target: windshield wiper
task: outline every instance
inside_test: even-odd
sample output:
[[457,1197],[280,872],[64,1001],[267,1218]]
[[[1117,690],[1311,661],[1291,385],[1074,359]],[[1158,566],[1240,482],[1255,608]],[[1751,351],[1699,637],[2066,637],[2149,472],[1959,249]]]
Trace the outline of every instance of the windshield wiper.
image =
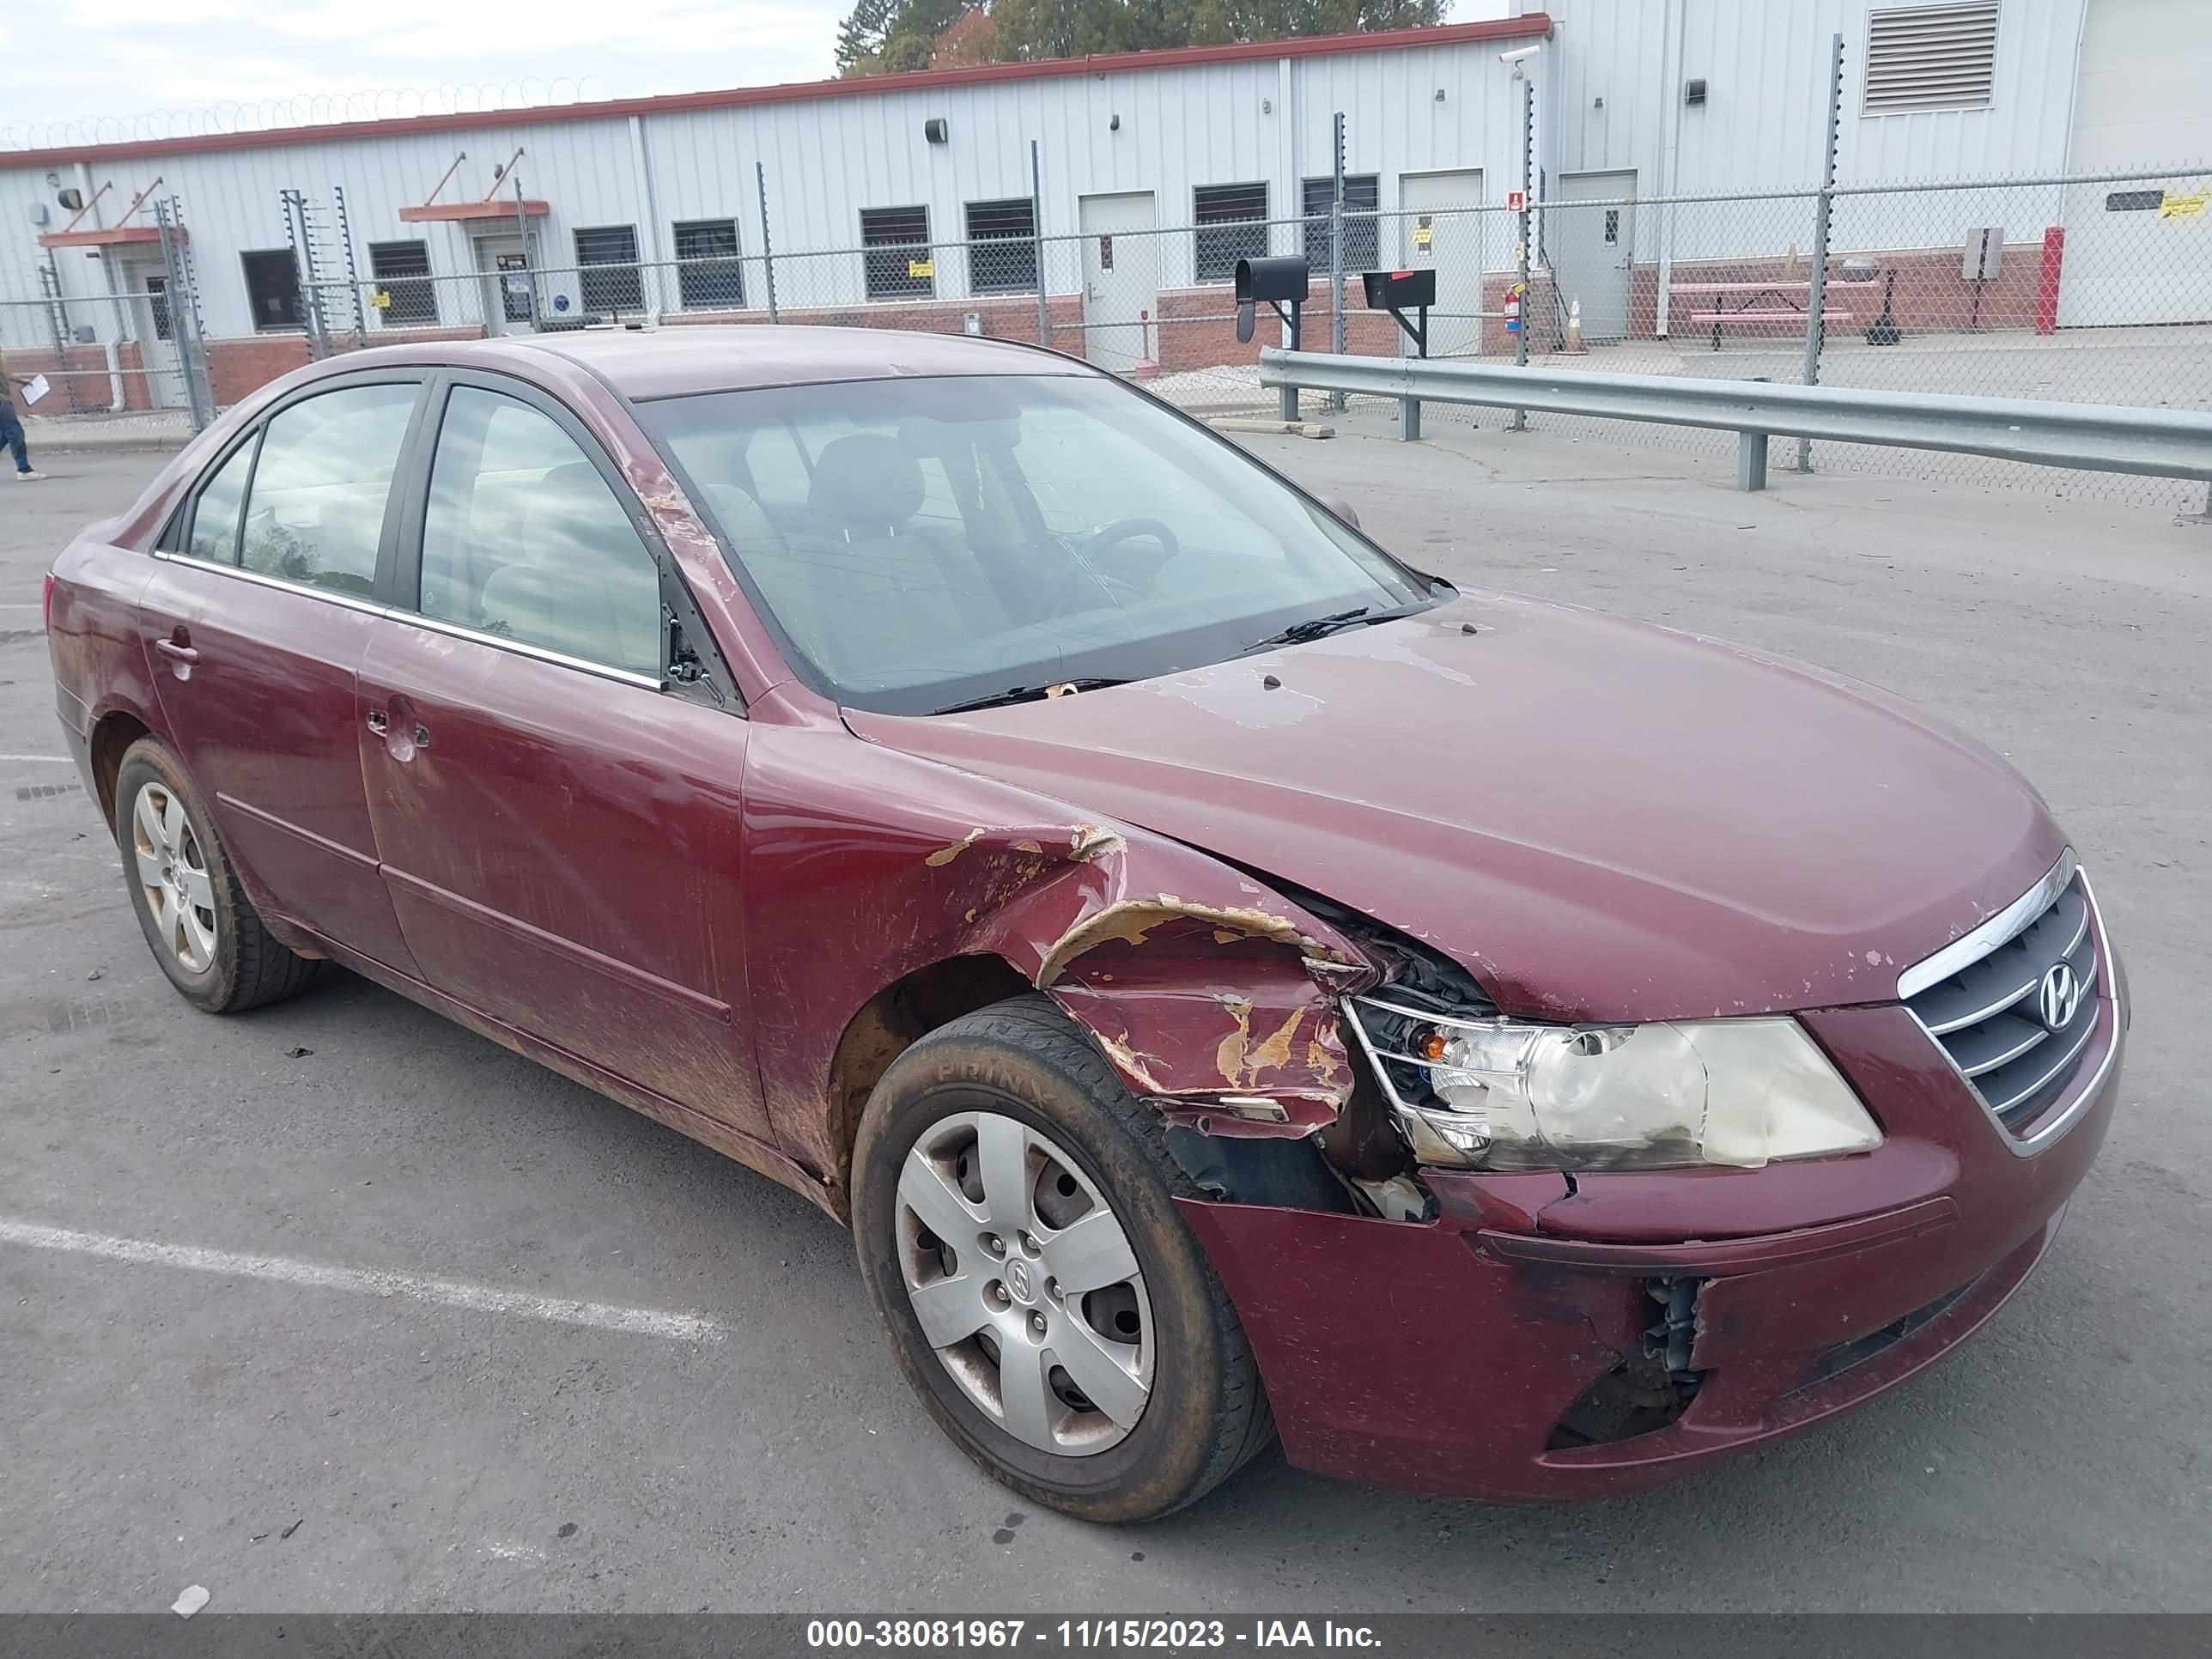
[[1244,647],[1241,654],[1249,654],[1275,647],[1308,642],[1355,626],[1371,625],[1411,615],[1429,609],[1437,600],[1432,597],[1377,612],[1370,606],[1361,606],[1319,617],[1303,619]]
[[1053,696],[1091,690],[1128,684],[1126,678],[1089,677],[1062,680],[1036,686],[1021,686],[929,710],[933,715],[973,711],[1047,698]]

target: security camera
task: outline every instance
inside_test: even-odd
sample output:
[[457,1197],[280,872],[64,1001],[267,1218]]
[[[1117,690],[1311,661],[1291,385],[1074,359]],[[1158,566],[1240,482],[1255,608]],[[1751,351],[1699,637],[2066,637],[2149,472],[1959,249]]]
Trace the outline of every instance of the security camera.
[[1537,55],[1541,50],[1540,43],[1498,53],[1499,61],[1504,64],[1516,64]]

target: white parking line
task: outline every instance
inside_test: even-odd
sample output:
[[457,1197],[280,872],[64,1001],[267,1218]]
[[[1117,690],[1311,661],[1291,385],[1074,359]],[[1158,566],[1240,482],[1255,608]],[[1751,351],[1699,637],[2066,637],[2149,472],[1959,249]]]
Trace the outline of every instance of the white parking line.
[[404,1273],[344,1268],[284,1258],[167,1244],[0,1218],[0,1243],[112,1259],[409,1300],[477,1311],[493,1312],[695,1343],[721,1342],[727,1334],[715,1321],[698,1316],[549,1297]]
[[0,754],[0,763],[38,763],[64,764],[74,764],[70,757],[27,754]]

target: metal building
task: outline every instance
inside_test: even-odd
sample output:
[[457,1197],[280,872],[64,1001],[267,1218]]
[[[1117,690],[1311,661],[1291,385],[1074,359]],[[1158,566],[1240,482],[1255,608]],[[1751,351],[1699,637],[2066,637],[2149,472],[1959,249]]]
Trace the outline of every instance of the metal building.
[[[1347,264],[1433,263],[1441,275],[1439,349],[1492,350],[1520,238],[1504,204],[1528,167],[1539,202],[1529,256],[1592,339],[1679,331],[1684,276],[1796,267],[1805,251],[1765,203],[1671,203],[1699,193],[1809,190],[1823,173],[1831,36],[1846,40],[1836,177],[1849,181],[2041,175],[2212,155],[2212,103],[2197,95],[2190,40],[2199,0],[1551,0],[1549,10],[1442,27],[507,111],[0,154],[0,300],[93,301],[92,310],[0,305],[0,344],[51,344],[64,367],[139,379],[153,401],[175,400],[169,289],[188,281],[221,403],[305,358],[304,334],[561,326],[609,313],[675,320],[833,314],[842,320],[1057,330],[1117,369],[1169,356],[1155,325],[1185,325],[1171,344],[1192,362],[1231,349],[1221,290],[1239,253],[1296,251],[1334,197],[1334,115],[1344,116]],[[2060,323],[2212,319],[2212,218],[2170,211],[2167,194],[2055,185],[1943,201],[1866,194],[1838,212],[1838,247],[1887,251],[1894,272],[1918,249],[1956,285],[1961,244],[1986,229],[2014,248],[1997,307],[2032,305],[2036,241],[2062,227],[2100,255],[2060,296]],[[166,204],[182,218],[166,252],[154,216]],[[2154,264],[2171,277],[2148,283],[2111,275]],[[323,315],[330,295],[353,296],[346,316]]]

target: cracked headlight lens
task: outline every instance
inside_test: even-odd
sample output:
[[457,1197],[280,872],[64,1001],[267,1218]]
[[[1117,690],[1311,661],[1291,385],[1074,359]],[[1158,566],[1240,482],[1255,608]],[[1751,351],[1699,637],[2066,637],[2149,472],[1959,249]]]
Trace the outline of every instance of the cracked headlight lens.
[[1425,1069],[1429,1100],[1401,1099],[1400,1118],[1421,1161],[1484,1168],[1662,1168],[1711,1165],[1756,1168],[1771,1161],[1861,1152],[1880,1146],[1882,1134],[1851,1090],[1794,1018],[1771,1018],[1574,1028],[1498,1021],[1434,1020],[1414,1037]]

